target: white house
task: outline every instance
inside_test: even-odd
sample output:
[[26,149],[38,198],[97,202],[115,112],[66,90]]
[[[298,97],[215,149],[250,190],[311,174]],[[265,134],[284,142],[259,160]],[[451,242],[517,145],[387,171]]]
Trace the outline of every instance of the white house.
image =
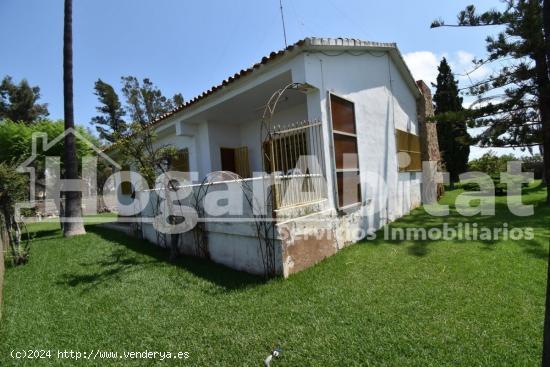
[[[225,190],[230,186],[249,187],[263,177],[253,177],[253,172],[272,172],[268,217],[274,220],[231,221],[235,216],[200,224],[200,233],[190,232],[174,238],[183,253],[207,256],[216,262],[251,273],[288,275],[312,265],[387,223],[406,214],[421,203],[421,158],[425,158],[426,142],[420,139],[426,104],[431,104],[431,97],[424,95],[412,76],[395,44],[346,39],[307,38],[281,51],[272,53],[250,68],[241,71],[153,123],[159,143],[176,146],[182,153],[172,168],[198,172],[199,180],[193,187],[195,194],[206,176],[209,190]],[[149,222],[138,227],[139,234],[160,245],[170,240],[156,232]],[[298,158],[304,154],[318,158],[319,168],[302,171]],[[232,171],[243,177],[243,182],[227,175],[207,176],[214,171]],[[301,190],[287,183],[288,177],[302,176]],[[151,205],[141,215],[148,218],[153,215]],[[313,186],[320,189],[313,193],[307,188]],[[239,217],[251,217],[250,210]]]

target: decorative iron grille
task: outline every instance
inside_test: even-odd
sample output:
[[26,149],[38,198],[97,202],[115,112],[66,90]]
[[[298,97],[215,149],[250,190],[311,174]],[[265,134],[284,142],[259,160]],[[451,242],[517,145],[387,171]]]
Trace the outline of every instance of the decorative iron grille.
[[274,177],[273,194],[274,208],[279,209],[317,202],[327,197],[321,122],[317,121],[303,121],[282,127],[278,126],[272,128],[263,144],[264,168]]

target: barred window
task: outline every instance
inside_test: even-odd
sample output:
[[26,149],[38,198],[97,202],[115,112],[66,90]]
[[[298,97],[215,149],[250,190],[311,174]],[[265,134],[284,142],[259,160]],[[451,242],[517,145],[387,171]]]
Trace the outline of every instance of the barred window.
[[264,143],[264,151],[266,152],[266,156],[264,156],[264,163],[267,173],[278,172],[282,172],[283,175],[293,171],[296,167],[300,157],[308,154],[306,139],[306,135],[304,131],[299,131],[279,137],[275,138]]

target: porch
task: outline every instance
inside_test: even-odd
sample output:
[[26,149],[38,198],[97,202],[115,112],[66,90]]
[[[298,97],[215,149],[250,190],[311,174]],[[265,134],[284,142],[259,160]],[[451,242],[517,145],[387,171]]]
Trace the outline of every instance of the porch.
[[237,176],[214,175],[216,181],[268,177],[270,190],[269,204],[273,210],[273,217],[293,217],[311,211],[310,207],[327,203],[327,168],[329,164],[325,152],[328,148],[325,141],[322,121],[320,116],[313,117],[307,103],[320,103],[318,90],[312,86],[293,82],[292,73],[287,71],[190,116],[156,128],[159,144],[168,144],[177,147],[180,153],[168,168],[177,171],[192,172],[191,181],[195,184],[213,180],[212,172],[231,172]]

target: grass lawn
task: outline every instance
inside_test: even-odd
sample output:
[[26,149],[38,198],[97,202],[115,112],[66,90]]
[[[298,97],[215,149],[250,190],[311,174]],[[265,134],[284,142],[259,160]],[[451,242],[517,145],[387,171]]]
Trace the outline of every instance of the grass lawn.
[[[260,366],[272,347],[282,347],[282,355],[272,366],[532,366],[540,364],[550,217],[550,208],[544,204],[545,191],[538,187],[528,187],[523,201],[536,205],[534,217],[513,217],[505,207],[505,197],[497,198],[497,216],[461,218],[454,210],[450,217],[430,217],[420,208],[391,227],[431,226],[468,221],[491,227],[507,222],[510,227],[534,227],[536,234],[535,240],[515,241],[385,241],[381,238],[352,246],[312,268],[284,280],[276,279],[268,282],[196,259],[183,258],[176,264],[167,263],[168,254],[146,243],[90,225],[85,236],[63,240],[55,223],[36,224],[31,227],[36,233],[30,262],[23,267],[6,269],[3,312],[0,328],[0,366],[25,365],[109,366],[118,365]],[[86,351],[189,351],[188,360],[58,360],[56,355],[49,360],[12,360],[9,353],[13,350],[38,349]],[[461,191],[447,193],[443,201],[448,202]]]

